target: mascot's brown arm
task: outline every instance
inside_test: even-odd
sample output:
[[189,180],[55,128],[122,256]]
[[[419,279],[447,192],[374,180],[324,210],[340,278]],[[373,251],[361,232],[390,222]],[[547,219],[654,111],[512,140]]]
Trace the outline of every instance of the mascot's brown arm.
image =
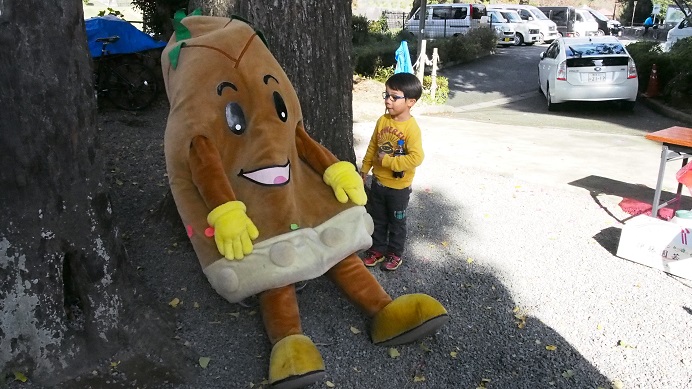
[[213,209],[229,201],[237,200],[223,168],[219,151],[211,141],[205,136],[198,135],[192,139],[189,159],[190,167],[192,174],[192,179],[209,209]]
[[310,137],[305,130],[301,122],[296,129],[296,143],[299,156],[305,161],[317,172],[321,175],[323,175],[326,169],[338,161],[338,160],[330,151]]

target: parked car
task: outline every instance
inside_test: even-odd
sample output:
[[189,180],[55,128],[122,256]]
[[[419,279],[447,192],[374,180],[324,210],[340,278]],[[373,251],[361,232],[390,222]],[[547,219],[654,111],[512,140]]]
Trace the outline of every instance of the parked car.
[[[477,27],[481,17],[486,15],[486,7],[482,4],[473,4],[454,3],[450,4],[430,4],[426,6],[425,27],[424,38],[440,38],[457,36],[468,32],[470,28]],[[408,32],[415,36],[420,35],[420,8],[418,8],[406,23],[405,28]]]
[[494,10],[487,10],[487,16],[482,17],[480,21],[481,24],[486,24],[490,27],[493,28],[496,33],[498,40],[498,44],[505,46],[515,45],[516,36],[515,29],[515,24],[506,19],[499,10],[492,9]]
[[623,32],[622,24],[618,21],[610,19],[598,11],[587,7],[581,8],[589,12],[594,18],[598,25],[597,35],[610,35],[621,36]]
[[541,42],[540,25],[532,21],[526,21],[521,18],[516,10],[501,8],[495,8],[491,6],[487,6],[489,10],[498,10],[509,23],[512,23],[515,31],[515,45],[523,45],[521,44],[532,45]]
[[565,37],[582,36],[588,36],[597,35],[598,26],[595,20],[591,14],[585,11],[569,6],[542,6],[538,8],[545,13],[550,19],[556,23],[559,34]]
[[598,24],[595,18],[591,13],[584,9],[576,9],[576,17],[575,30],[578,36],[593,36],[598,35]]
[[540,41],[548,43],[561,36],[558,32],[556,24],[552,21],[540,10],[536,7],[531,5],[513,4],[493,4],[488,6],[488,8],[499,8],[515,10],[523,20],[528,22],[531,21],[535,23],[539,26],[540,34]]
[[667,39],[664,45],[664,51],[670,51],[670,50],[677,40],[692,36],[692,21],[689,19],[683,19],[674,27],[669,30],[667,34]]
[[559,104],[568,101],[601,101],[620,100],[625,109],[632,110],[635,104],[638,90],[638,81],[635,63],[622,43],[615,36],[597,36],[595,37],[564,37],[556,40],[541,54],[538,69],[540,91],[545,95],[549,111],[556,110]]

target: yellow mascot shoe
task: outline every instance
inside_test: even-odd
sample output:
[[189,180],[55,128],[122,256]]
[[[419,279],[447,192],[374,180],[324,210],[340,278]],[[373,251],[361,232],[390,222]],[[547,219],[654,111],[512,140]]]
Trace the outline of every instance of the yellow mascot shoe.
[[303,387],[324,379],[326,374],[323,360],[318,350],[314,344],[307,336],[301,335],[291,335],[282,339],[273,346],[270,359],[269,378],[272,389],[291,389]]
[[408,294],[397,298],[387,305],[374,316],[371,326],[371,340],[377,345],[390,346],[408,343],[424,337],[434,332],[449,321],[448,311],[437,300],[427,294]]

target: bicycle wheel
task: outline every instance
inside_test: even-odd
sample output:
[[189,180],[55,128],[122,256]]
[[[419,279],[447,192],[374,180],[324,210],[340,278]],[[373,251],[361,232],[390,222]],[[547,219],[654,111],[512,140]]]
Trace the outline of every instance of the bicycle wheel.
[[117,65],[113,68],[107,79],[108,99],[116,106],[122,109],[129,110],[140,110],[146,108],[153,102],[156,97],[158,88],[155,77],[152,71],[142,64],[134,62],[128,62]]

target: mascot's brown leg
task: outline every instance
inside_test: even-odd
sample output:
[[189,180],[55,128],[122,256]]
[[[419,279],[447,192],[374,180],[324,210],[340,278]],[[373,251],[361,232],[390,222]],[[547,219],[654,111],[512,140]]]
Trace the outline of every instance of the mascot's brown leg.
[[321,355],[312,341],[302,333],[296,293],[293,285],[264,291],[259,296],[260,307],[266,331],[273,346],[270,359],[269,380],[273,388],[284,389],[300,388],[322,380],[325,376],[324,365]]
[[415,294],[403,295],[392,301],[390,297],[384,290],[356,254],[352,254],[328,271],[327,275],[335,282],[352,302],[373,318],[371,326],[371,339],[376,344],[386,346],[408,343],[414,341],[434,332],[448,321],[449,317],[446,310],[436,299],[424,294]]

